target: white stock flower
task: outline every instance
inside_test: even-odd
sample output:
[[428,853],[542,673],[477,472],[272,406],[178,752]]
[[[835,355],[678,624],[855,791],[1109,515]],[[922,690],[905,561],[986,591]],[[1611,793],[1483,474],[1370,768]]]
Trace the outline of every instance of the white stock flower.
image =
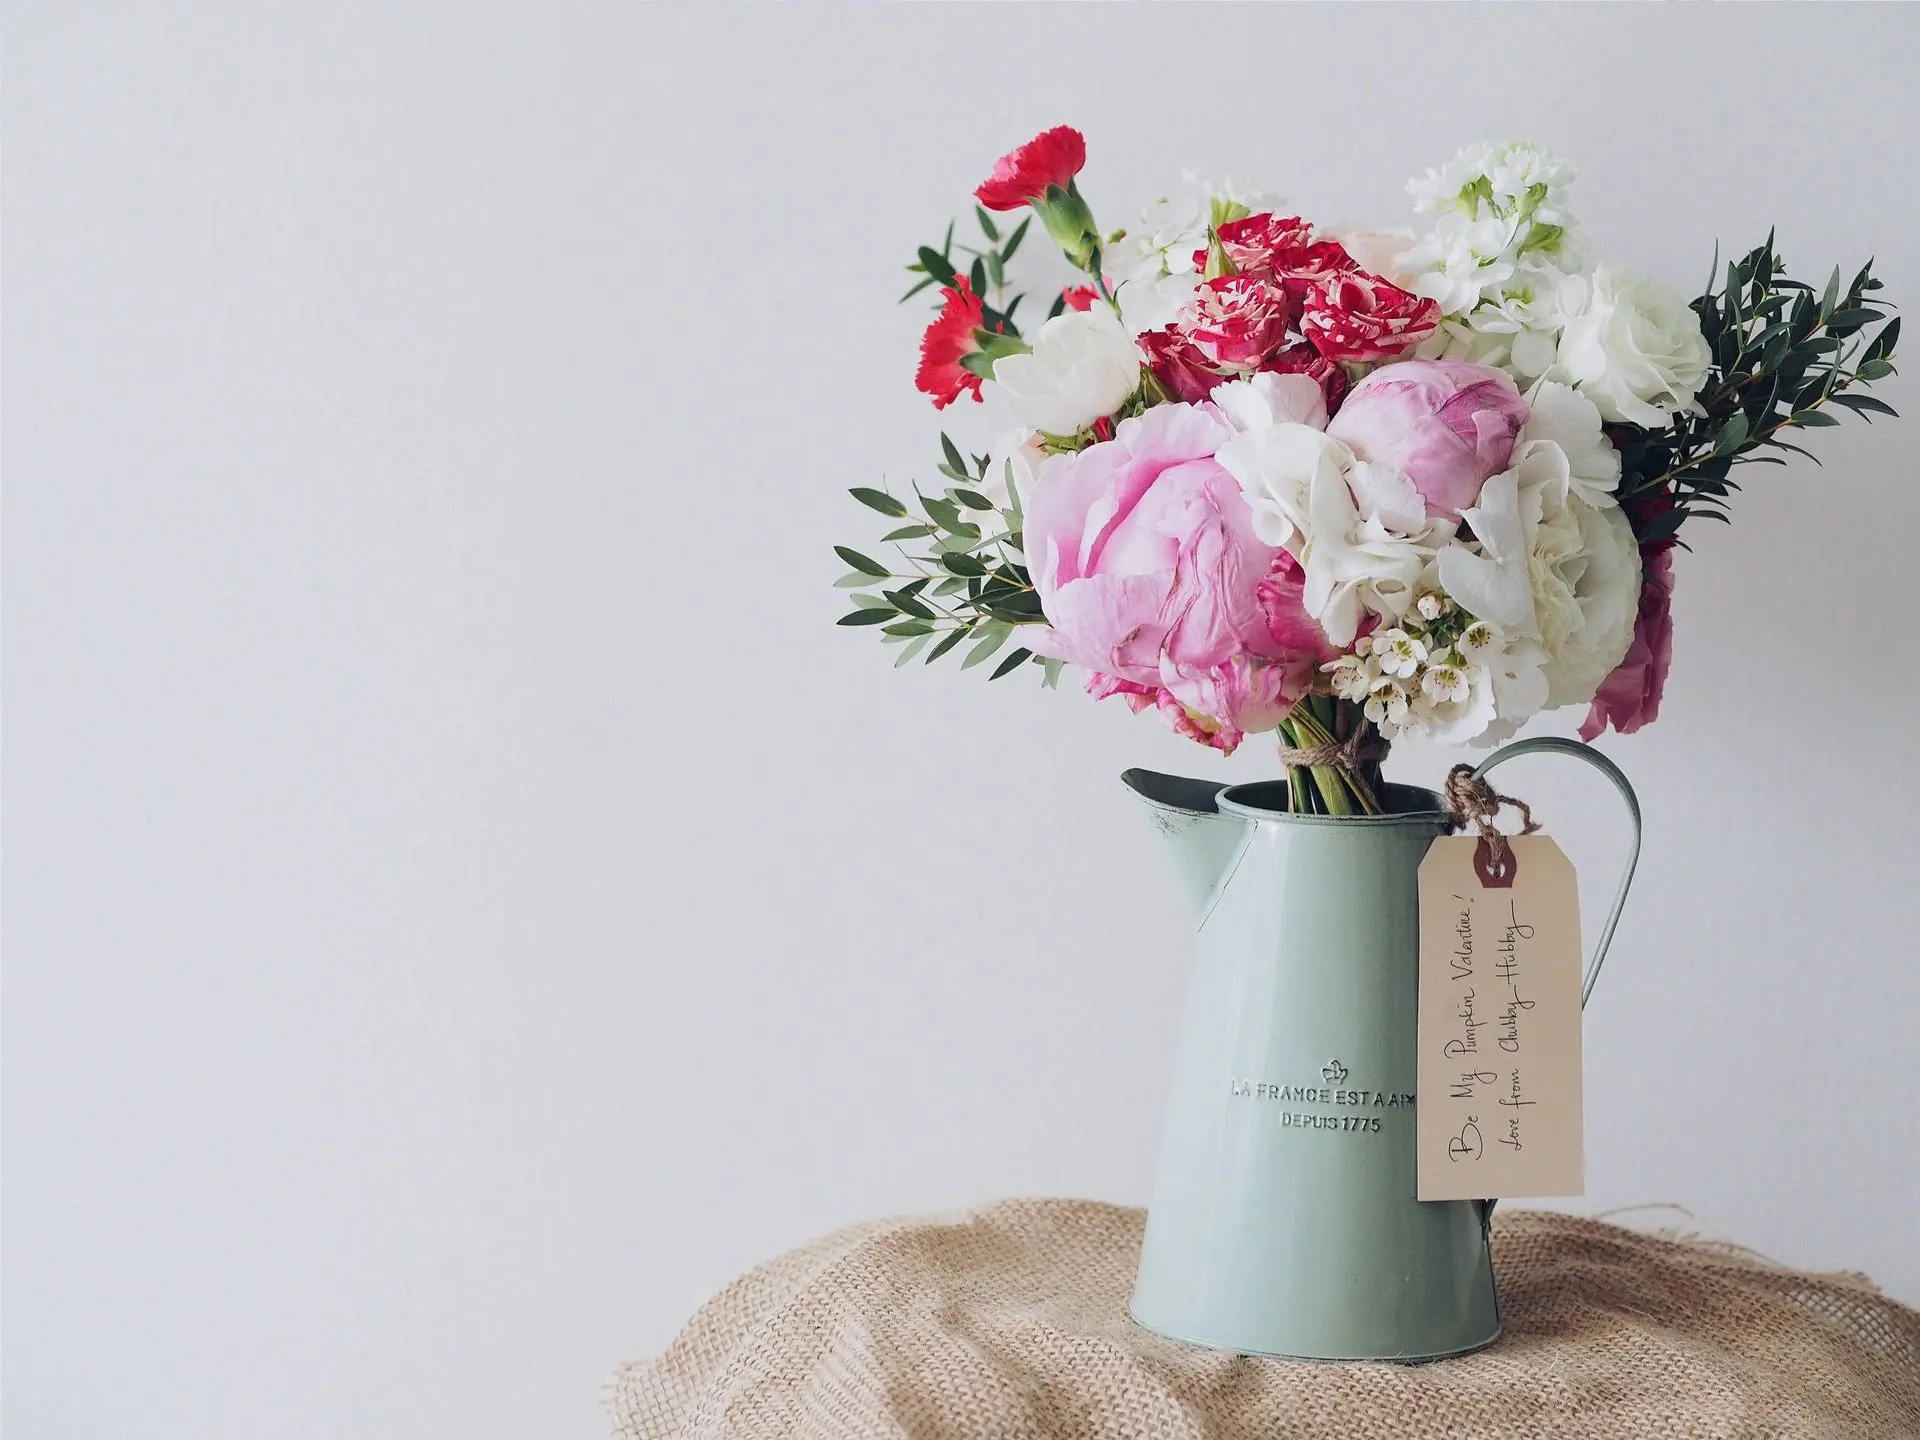
[[1191,196],[1155,199],[1144,211],[1139,222],[1120,243],[1105,253],[1105,260],[1122,281],[1150,280],[1169,275],[1196,274],[1193,253],[1207,244],[1208,207]]
[[1135,336],[1172,325],[1199,287],[1201,277],[1196,271],[1130,279],[1122,282],[1114,293],[1126,328]]
[[1416,294],[1436,301],[1444,315],[1466,314],[1488,294],[1498,294],[1515,273],[1515,265],[1508,252],[1515,243],[1518,221],[1493,215],[1477,218],[1456,211],[1441,215],[1434,230],[1409,249],[1400,260],[1401,267],[1413,277],[1409,288]]
[[994,365],[993,380],[1002,388],[1017,419],[1032,428],[1053,435],[1072,435],[1120,408],[1139,386],[1140,357],[1133,340],[1108,306],[1099,304],[1084,312],[1068,311],[1046,322],[1034,336],[1032,352],[1003,357]]
[[1216,386],[1209,398],[1237,431],[1246,432],[1283,424],[1301,424],[1320,431],[1326,429],[1329,419],[1323,388],[1307,375],[1260,372],[1248,379],[1232,381]]
[[1664,429],[1679,412],[1697,412],[1695,398],[1708,373],[1712,357],[1694,313],[1673,292],[1652,277],[1602,265],[1589,277],[1574,276],[1563,282],[1556,297],[1565,321],[1551,378],[1573,384],[1594,404],[1604,420]]
[[1250,215],[1263,213],[1288,214],[1286,198],[1229,174],[1213,174],[1189,168],[1183,171],[1182,180],[1202,193],[1210,203],[1218,201],[1240,206]]

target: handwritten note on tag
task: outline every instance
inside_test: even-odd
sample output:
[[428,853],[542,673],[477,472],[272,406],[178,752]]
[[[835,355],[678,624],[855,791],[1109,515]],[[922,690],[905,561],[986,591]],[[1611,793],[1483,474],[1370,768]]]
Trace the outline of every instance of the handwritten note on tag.
[[1485,840],[1470,835],[1435,839],[1419,871],[1418,1196],[1420,1200],[1579,1195],[1584,1189],[1580,982],[1581,960],[1577,882],[1572,865],[1551,838],[1536,835],[1508,839],[1510,866],[1504,875],[1490,867]]

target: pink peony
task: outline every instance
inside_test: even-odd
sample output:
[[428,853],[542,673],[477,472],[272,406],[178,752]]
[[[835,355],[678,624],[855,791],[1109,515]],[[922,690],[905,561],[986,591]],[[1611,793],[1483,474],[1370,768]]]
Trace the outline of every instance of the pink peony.
[[1461,362],[1412,360],[1377,369],[1354,387],[1329,425],[1327,433],[1346,444],[1360,459],[1389,466],[1408,475],[1425,501],[1428,515],[1454,521],[1474,504],[1486,479],[1506,469],[1518,434],[1529,412],[1513,382],[1499,370]]
[[1670,611],[1673,545],[1667,544],[1645,555],[1643,581],[1634,635],[1624,660],[1601,684],[1578,734],[1590,742],[1610,725],[1622,734],[1631,734],[1657,718],[1671,661],[1672,631]]
[[1211,457],[1234,433],[1210,407],[1169,403],[1122,422],[1114,438],[1054,461],[1025,514],[1025,547],[1049,628],[1031,648],[1095,672],[1087,688],[1096,695],[1122,694],[1138,710],[1152,703],[1181,732],[1229,753],[1245,734],[1273,728],[1311,679],[1311,658],[1276,639],[1259,588],[1273,568],[1276,552],[1258,540],[1239,484]]

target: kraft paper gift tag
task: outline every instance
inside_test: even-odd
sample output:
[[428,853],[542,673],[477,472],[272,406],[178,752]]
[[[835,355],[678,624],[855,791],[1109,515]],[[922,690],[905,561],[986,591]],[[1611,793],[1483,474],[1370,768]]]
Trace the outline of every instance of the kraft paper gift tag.
[[1538,835],[1505,838],[1505,867],[1484,835],[1435,839],[1419,871],[1420,958],[1419,967],[1417,1166],[1419,1200],[1579,1195],[1584,1191],[1579,912],[1574,867],[1551,839]]

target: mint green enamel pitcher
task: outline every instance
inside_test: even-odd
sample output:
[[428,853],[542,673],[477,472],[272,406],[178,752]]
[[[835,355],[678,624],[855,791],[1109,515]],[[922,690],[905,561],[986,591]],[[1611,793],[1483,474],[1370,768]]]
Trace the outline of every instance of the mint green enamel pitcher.
[[[1340,818],[1286,813],[1284,780],[1226,787],[1131,769],[1122,778],[1146,804],[1197,919],[1194,965],[1132,1309],[1141,1325],[1173,1339],[1245,1353],[1323,1360],[1430,1360],[1482,1348],[1499,1337],[1500,1317],[1490,1247],[1491,1200],[1421,1202],[1416,1197],[1417,870],[1432,840],[1450,828],[1439,797],[1428,790],[1386,785],[1383,816]],[[1475,774],[1525,753],[1565,753],[1600,768],[1626,800],[1633,826],[1632,856],[1582,983],[1583,1002],[1605,957],[1638,857],[1641,815],[1630,784],[1606,758],[1576,742],[1547,738],[1519,742],[1493,754]],[[1364,1111],[1337,1097],[1371,1091]]]

